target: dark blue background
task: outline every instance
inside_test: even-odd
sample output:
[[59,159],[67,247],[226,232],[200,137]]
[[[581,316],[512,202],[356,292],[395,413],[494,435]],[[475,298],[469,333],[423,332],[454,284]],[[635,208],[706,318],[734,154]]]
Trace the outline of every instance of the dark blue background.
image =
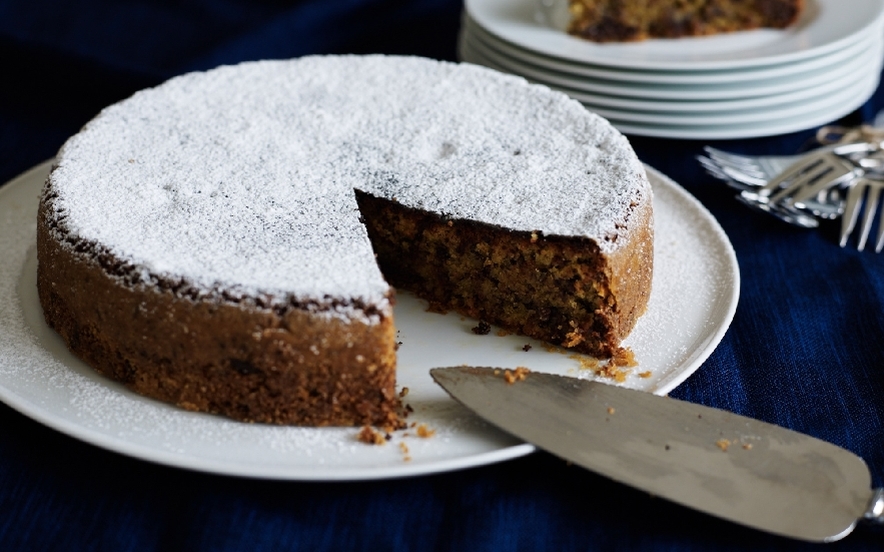
[[[0,404],[0,550],[176,551],[269,550],[787,550],[820,548],[737,527],[616,484],[543,453],[496,465],[430,476],[375,482],[339,483],[276,482],[215,476],[158,466],[105,451],[61,435]],[[462,2],[451,0],[354,0],[285,2],[276,0],[104,1],[0,0],[0,183],[52,156],[64,140],[107,104],[180,73],[246,60],[328,53],[404,53],[453,60]],[[805,432],[843,446],[867,460],[876,486],[884,485],[884,255],[838,248],[836,223],[813,232],[789,227],[742,208],[725,187],[705,174],[693,159],[701,150],[702,142],[630,137],[641,159],[675,179],[711,210],[732,240],[741,267],[742,287],[738,312],[724,340],[700,370],[673,393],[676,397],[723,408]],[[793,153],[808,144],[814,129],[788,135],[713,143],[722,149],[758,153]],[[826,549],[884,550],[883,528],[861,525],[852,535]],[[850,125],[871,118],[884,104],[881,90],[859,111],[841,121]]]

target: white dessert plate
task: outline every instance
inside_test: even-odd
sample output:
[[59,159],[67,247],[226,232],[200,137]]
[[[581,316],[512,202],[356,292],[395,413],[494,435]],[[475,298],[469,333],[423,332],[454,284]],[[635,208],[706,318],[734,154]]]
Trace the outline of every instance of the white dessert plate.
[[[729,139],[776,135],[805,129],[829,123],[849,113],[863,104],[874,92],[879,82],[883,43],[879,39],[870,51],[863,55],[858,64],[862,70],[856,72],[851,64],[851,74],[837,81],[832,91],[821,96],[811,95],[801,101],[805,91],[774,96],[774,101],[770,106],[766,105],[768,98],[752,99],[732,102],[720,101],[667,101],[646,102],[647,109],[630,109],[638,106],[638,100],[611,98],[611,102],[605,103],[609,97],[577,91],[538,79],[528,79],[561,91],[580,101],[589,109],[609,119],[618,129],[627,134],[685,139]],[[470,42],[462,35],[458,50],[462,61],[480,64],[500,71],[512,72],[470,49]],[[709,105],[716,103],[740,107],[736,110],[708,110]],[[777,107],[776,97],[793,97],[784,108]],[[829,90],[830,82],[817,85],[824,90]],[[674,109],[675,104],[680,104],[684,109]]]
[[[746,108],[717,112],[701,111],[676,113],[661,111],[646,111],[623,108],[610,108],[598,103],[593,95],[567,92],[568,94],[582,102],[589,108],[606,117],[613,117],[622,120],[651,124],[690,125],[704,124],[709,125],[757,124],[777,120],[804,116],[808,114],[829,110],[839,110],[865,91],[875,85],[879,79],[879,71],[869,71],[853,75],[850,81],[845,80],[843,87],[823,96],[808,99],[784,106],[774,106],[754,108]],[[878,60],[870,60],[866,67],[880,67]]]
[[595,43],[570,36],[543,17],[535,0],[465,0],[465,10],[475,22],[490,33],[519,47],[564,60],[601,66],[660,71],[700,71],[753,68],[804,60],[839,50],[860,39],[868,32],[880,32],[884,0],[807,0],[803,15],[795,25],[785,30],[764,29],[704,37],[673,39],[657,39],[634,43]]
[[781,117],[797,110],[807,110],[812,105],[834,101],[839,96],[864,87],[865,83],[876,77],[867,69],[879,64],[880,57],[874,55],[865,55],[857,60],[863,71],[847,71],[843,78],[827,79],[818,85],[794,91],[753,98],[728,100],[648,100],[581,91],[555,82],[547,82],[539,78],[526,77],[533,82],[541,83],[563,92],[584,103],[595,107],[682,117],[731,117],[750,112],[757,118]]
[[852,94],[844,102],[830,105],[818,110],[781,118],[776,117],[751,123],[736,123],[727,125],[715,124],[664,124],[619,120],[612,113],[608,118],[611,123],[623,133],[645,136],[703,140],[735,139],[778,135],[817,127],[831,123],[855,110],[868,100],[877,88],[879,83],[879,75],[871,72],[871,77],[860,87],[856,88]]
[[618,81],[593,78],[561,72],[549,68],[535,66],[505,55],[469,35],[461,38],[459,46],[463,60],[492,66],[502,71],[519,75],[534,81],[584,92],[636,100],[656,100],[673,102],[688,101],[752,101],[790,93],[808,93],[822,85],[858,78],[869,71],[870,62],[879,59],[882,39],[867,43],[867,47],[859,54],[841,62],[837,62],[831,66],[805,74],[773,77],[759,80],[749,79],[734,83],[690,84],[674,84]]
[[[479,421],[432,382],[429,367],[467,364],[517,367],[589,378],[595,373],[580,363],[588,358],[549,349],[542,344],[519,336],[477,335],[470,330],[477,322],[454,314],[442,315],[426,312],[423,302],[402,293],[395,312],[400,339],[398,385],[409,390],[403,401],[414,409],[408,420],[436,432],[429,438],[418,437],[414,428],[395,432],[384,446],[358,443],[355,428],[298,428],[239,423],[215,416],[189,412],[136,395],[122,386],[98,375],[69,353],[57,335],[44,324],[36,292],[35,218],[40,188],[51,165],[47,161],[0,187],[0,248],[5,262],[0,265],[0,400],[32,419],[96,446],[144,460],[187,469],[240,476],[294,480],[364,480],[420,475],[483,465],[528,454],[535,449]],[[668,393],[697,369],[719,343],[733,318],[739,294],[739,272],[735,254],[724,232],[704,207],[675,183],[649,167],[655,194],[655,271],[649,308],[625,343],[633,352],[639,364],[622,385],[660,394]]]
[[880,33],[864,32],[853,42],[837,50],[803,60],[759,67],[701,71],[676,71],[636,70],[625,68],[598,66],[593,64],[573,62],[527,50],[497,38],[483,29],[463,13],[461,32],[483,43],[504,55],[530,65],[576,76],[633,83],[700,85],[752,82],[757,82],[767,79],[793,76],[799,79],[811,73],[831,69],[838,63],[849,60],[866,51],[871,43],[880,40]]

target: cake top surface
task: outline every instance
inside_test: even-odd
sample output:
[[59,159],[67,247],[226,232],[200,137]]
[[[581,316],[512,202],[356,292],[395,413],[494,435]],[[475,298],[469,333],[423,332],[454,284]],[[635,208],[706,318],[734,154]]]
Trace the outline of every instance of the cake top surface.
[[142,273],[141,280],[172,279],[232,297],[266,295],[270,300],[312,302],[328,307],[337,297],[373,303],[385,300],[389,288],[380,273],[356,206],[354,188],[410,206],[525,231],[590,237],[607,253],[616,250],[622,226],[651,192],[644,170],[625,138],[608,123],[558,92],[480,67],[411,57],[377,56],[313,56],[293,60],[251,62],[180,76],[107,108],[62,147],[49,181],[53,207],[67,241],[97,243]]

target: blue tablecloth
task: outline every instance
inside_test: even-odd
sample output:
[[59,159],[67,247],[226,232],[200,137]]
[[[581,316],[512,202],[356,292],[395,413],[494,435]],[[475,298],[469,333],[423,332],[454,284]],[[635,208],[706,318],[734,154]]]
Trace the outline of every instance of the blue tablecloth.
[[[93,447],[45,427],[6,406],[0,406],[0,550],[148,551],[307,550],[788,550],[814,547],[739,527],[624,487],[541,452],[500,464],[426,476],[370,482],[324,483],[281,482],[211,475],[156,465]],[[188,0],[184,2],[84,0],[0,0],[0,183],[52,156],[63,141],[106,105],[177,74],[247,60],[319,53],[404,53],[453,60],[462,4],[454,0],[290,0]],[[734,245],[741,269],[742,289],[736,317],[720,345],[699,370],[671,394],[676,397],[726,409],[804,432],[847,448],[867,460],[875,486],[884,485],[884,255],[838,248],[836,223],[812,232],[787,226],[736,204],[730,191],[702,171],[694,159],[704,142],[630,137],[641,159],[679,182],[716,216]],[[788,135],[713,143],[724,150],[791,154],[807,144],[814,129]],[[862,524],[848,537],[828,549],[884,550],[884,528]],[[870,119],[884,104],[882,89],[864,107],[841,122],[851,124]]]

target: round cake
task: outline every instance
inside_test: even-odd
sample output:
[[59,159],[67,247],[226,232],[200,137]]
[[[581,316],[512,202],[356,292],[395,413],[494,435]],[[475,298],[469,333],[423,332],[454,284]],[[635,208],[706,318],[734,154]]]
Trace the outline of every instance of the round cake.
[[140,393],[193,410],[217,413],[241,420],[304,425],[396,424],[394,288],[410,289],[439,309],[452,309],[511,331],[598,356],[611,356],[644,310],[650,293],[653,249],[652,193],[644,170],[626,139],[609,124],[561,93],[480,67],[412,57],[376,56],[311,56],[293,60],[251,62],[178,77],[107,108],[64,144],[43,190],[38,219],[38,289],[45,317],[74,353],[101,372]]

